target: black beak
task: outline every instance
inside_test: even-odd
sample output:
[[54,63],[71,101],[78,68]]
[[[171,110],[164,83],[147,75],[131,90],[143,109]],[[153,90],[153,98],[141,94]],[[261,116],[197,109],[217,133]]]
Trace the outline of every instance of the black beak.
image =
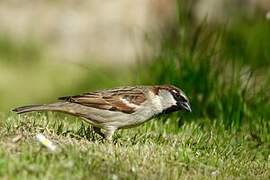
[[179,104],[180,108],[188,112],[192,112],[192,110],[190,106],[189,102],[180,102]]

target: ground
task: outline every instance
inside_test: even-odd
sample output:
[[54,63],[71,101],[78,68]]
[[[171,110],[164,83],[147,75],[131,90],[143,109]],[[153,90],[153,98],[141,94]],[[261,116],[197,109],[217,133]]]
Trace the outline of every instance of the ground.
[[[270,175],[269,131],[265,128],[259,126],[269,126],[270,124],[257,125],[252,132],[248,127],[237,131],[225,128],[223,124],[218,121],[202,120],[198,122],[186,122],[182,119],[159,117],[136,128],[118,131],[114,138],[114,143],[104,142],[99,136],[94,134],[92,128],[78,119],[73,117],[50,113],[40,114],[34,113],[32,114],[19,116],[12,114],[4,114],[1,118],[1,127],[0,174],[2,179],[90,179],[195,179],[210,179],[214,178],[223,179],[233,178],[250,179],[268,179]],[[59,149],[55,152],[51,152],[37,141],[35,136],[38,132],[42,133],[56,144]]]

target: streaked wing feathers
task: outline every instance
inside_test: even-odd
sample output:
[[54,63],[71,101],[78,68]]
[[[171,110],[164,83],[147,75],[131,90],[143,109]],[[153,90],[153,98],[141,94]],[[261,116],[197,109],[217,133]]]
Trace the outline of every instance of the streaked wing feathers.
[[[135,108],[146,100],[145,94],[144,93],[141,88],[129,87],[131,88],[121,88],[110,90],[99,91],[90,93],[85,93],[81,95],[62,97],[58,99],[66,101],[76,103],[86,106],[92,107],[94,108],[107,110],[114,111],[118,111],[130,114],[134,112],[135,112]],[[127,103],[123,102],[125,101],[129,102]]]

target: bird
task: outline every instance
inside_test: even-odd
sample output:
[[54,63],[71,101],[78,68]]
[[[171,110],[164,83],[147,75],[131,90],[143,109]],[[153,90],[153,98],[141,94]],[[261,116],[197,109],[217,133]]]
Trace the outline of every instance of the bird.
[[188,97],[185,94],[181,89],[173,85],[143,85],[139,86],[135,86],[119,87],[111,89],[100,90],[91,92],[83,93],[79,95],[60,97],[57,102],[49,104],[35,105],[31,105],[19,107],[11,110],[19,114],[38,111],[36,112],[49,111],[60,112],[76,116],[80,118],[93,126],[94,132],[98,134],[108,141],[112,141],[115,130],[130,128],[138,126],[158,115],[167,114],[177,111],[183,110],[188,112],[192,111]]

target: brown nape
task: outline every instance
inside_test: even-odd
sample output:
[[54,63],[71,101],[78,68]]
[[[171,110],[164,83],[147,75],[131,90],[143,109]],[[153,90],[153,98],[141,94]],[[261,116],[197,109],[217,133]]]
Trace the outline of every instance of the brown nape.
[[178,92],[180,91],[179,88],[176,87],[172,85],[161,85],[157,86],[153,86],[152,88],[152,92],[156,95],[158,95],[158,94],[160,90],[165,90],[170,91],[174,90]]
[[156,95],[158,95],[160,88],[160,86],[153,86],[151,89],[152,92]]

